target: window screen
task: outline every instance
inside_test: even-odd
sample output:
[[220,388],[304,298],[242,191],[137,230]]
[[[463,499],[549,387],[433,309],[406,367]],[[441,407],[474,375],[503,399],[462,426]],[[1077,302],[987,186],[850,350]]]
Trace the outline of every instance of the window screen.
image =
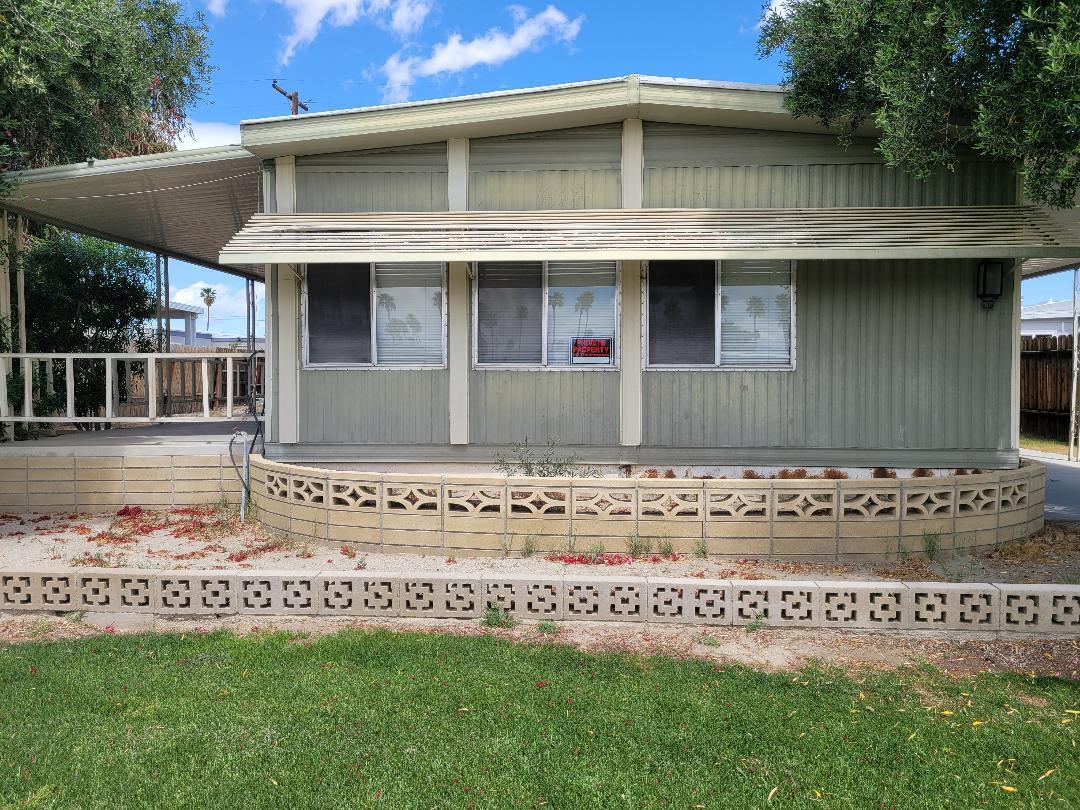
[[547,366],[570,366],[570,341],[576,337],[606,337],[614,339],[616,314],[616,268],[614,262],[548,262],[548,333]]
[[366,264],[317,264],[308,266],[306,277],[307,304],[308,362],[330,364],[366,364],[371,362],[370,297],[370,267]]
[[376,360],[378,365],[396,365],[419,366],[440,365],[443,361],[443,265],[436,263],[412,264],[375,264],[375,282]]
[[648,345],[649,363],[659,365],[710,365],[715,363],[716,265],[714,261],[654,261],[649,263],[648,300]]
[[791,364],[791,264],[785,261],[724,261],[721,265],[721,366],[785,366]]
[[479,264],[477,276],[477,358],[479,363],[500,364],[540,364],[542,359],[543,264],[539,262],[500,262]]

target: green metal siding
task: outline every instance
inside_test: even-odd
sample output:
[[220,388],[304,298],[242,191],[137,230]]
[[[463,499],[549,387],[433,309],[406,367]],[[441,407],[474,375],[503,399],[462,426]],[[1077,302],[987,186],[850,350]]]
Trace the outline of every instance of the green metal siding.
[[448,372],[444,370],[410,370],[359,369],[355,370],[312,370],[300,372],[299,442],[321,443],[396,444],[445,444],[449,443],[448,390]]
[[296,211],[304,213],[370,212],[383,211],[432,211],[447,210],[447,155],[445,142],[417,146],[320,155],[300,156],[296,157]]
[[902,170],[887,167],[875,153],[870,139],[858,139],[846,150],[831,136],[680,125],[646,123],[644,133],[644,198],[646,207],[727,208],[967,205],[998,205],[1015,203],[1015,175],[1008,164],[968,158],[961,159],[954,172],[942,171],[923,181]]
[[606,208],[618,207],[620,200],[621,127],[617,125],[602,126],[471,140],[470,145],[469,207],[473,210],[528,210]]
[[[982,310],[974,294],[976,268],[974,262],[825,262],[800,262],[797,277],[796,369],[792,371],[645,371],[643,383],[643,445],[718,448],[1007,449],[1010,445],[1011,351],[1012,302],[1007,293],[989,313]],[[911,464],[927,463],[913,452]]]
[[564,444],[609,446],[618,444],[619,394],[619,375],[614,372],[582,371],[552,371],[487,370],[472,372],[470,391],[470,441],[474,444],[508,444],[528,439],[531,444],[542,446],[548,438],[557,438]]

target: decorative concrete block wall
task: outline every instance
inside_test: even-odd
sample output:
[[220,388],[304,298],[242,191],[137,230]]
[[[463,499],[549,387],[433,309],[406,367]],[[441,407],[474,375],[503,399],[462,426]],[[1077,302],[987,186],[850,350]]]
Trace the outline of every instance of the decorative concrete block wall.
[[536,550],[625,550],[630,537],[670,543],[676,551],[736,556],[829,559],[887,557],[901,552],[922,553],[931,535],[940,553],[982,548],[1026,536],[1043,526],[1045,467],[1030,462],[1014,470],[935,478],[848,480],[602,479],[514,478],[463,475],[427,476],[347,472],[272,462],[255,455],[252,460],[252,493],[260,518],[274,529],[303,538],[329,539],[368,550],[482,554],[521,549],[528,538]]
[[0,611],[149,613],[163,616],[302,615],[478,619],[491,604],[520,619],[654,622],[720,626],[760,625],[770,627],[1042,633],[1077,636],[1080,632],[1080,586],[828,581],[753,581],[601,576],[405,575],[370,572],[206,571],[157,571],[83,568],[47,571],[35,570],[0,572]]
[[114,511],[125,505],[137,505],[151,508],[216,503],[224,496],[235,503],[239,497],[240,482],[226,454],[205,455],[23,456],[0,456],[0,511],[12,512],[39,511],[74,511],[91,512]]

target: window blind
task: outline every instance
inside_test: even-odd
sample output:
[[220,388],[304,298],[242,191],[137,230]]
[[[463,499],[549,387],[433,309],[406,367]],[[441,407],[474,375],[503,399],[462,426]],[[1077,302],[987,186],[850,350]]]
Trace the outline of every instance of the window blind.
[[616,314],[616,266],[614,262],[548,262],[548,339],[547,366],[570,366],[570,339],[577,337],[601,337],[614,338]]
[[721,266],[721,313],[720,360],[722,366],[785,366],[791,364],[791,331],[792,311],[791,264],[787,261],[744,261],[722,261]]
[[711,365],[715,363],[716,266],[714,261],[654,261],[649,263],[648,302],[648,360],[651,365]]
[[374,302],[376,329],[376,360],[378,365],[428,366],[441,364],[443,360],[443,265],[436,263],[395,263],[374,265]]
[[320,264],[309,266],[306,273],[307,307],[308,362],[330,364],[366,364],[371,362],[370,297],[370,266],[366,264]]
[[541,262],[493,262],[480,264],[477,275],[477,358],[480,363],[503,364],[538,364],[542,362],[543,267]]

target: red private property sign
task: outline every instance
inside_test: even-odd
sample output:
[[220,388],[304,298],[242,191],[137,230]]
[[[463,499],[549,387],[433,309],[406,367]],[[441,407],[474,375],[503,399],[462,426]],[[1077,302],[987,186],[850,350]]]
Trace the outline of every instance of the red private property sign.
[[570,357],[571,365],[611,365],[613,361],[613,339],[609,337],[575,337],[570,339]]

